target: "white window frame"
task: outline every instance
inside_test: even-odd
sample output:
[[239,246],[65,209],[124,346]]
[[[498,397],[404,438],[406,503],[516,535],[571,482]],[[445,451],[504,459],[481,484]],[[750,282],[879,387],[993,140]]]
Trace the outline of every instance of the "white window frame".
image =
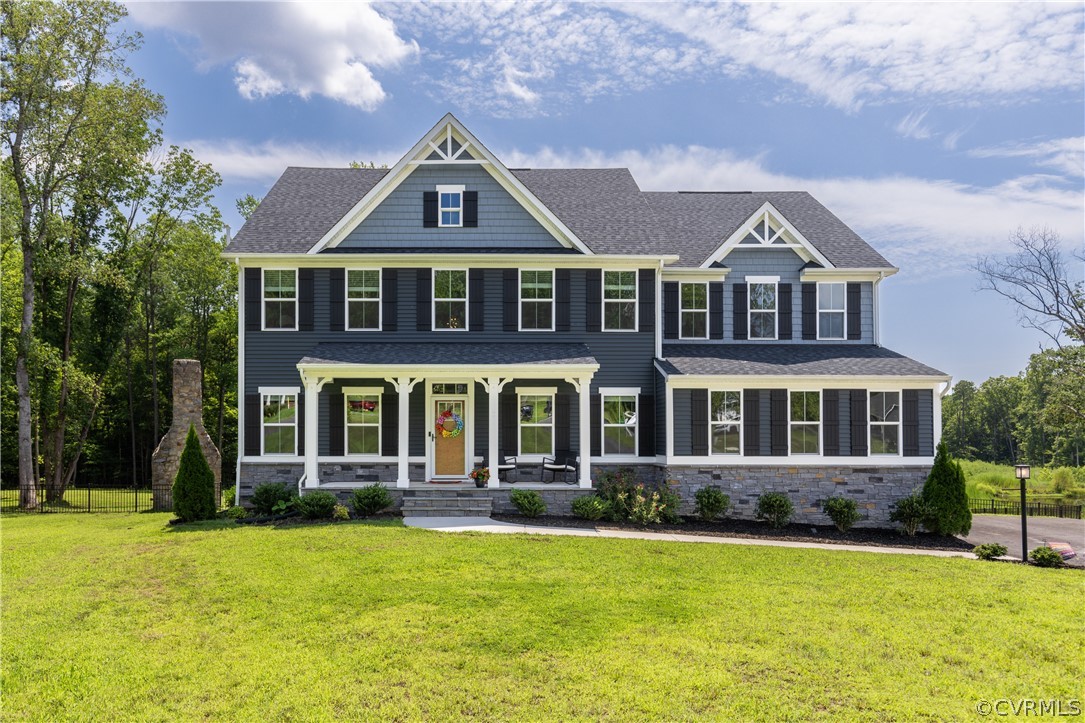
[[[751,276],[744,279],[747,286],[747,338],[751,341],[767,341],[779,339],[779,318],[780,314],[779,301],[779,276]],[[764,285],[772,285],[774,289],[774,307],[772,311],[762,310],[754,310],[752,306],[752,288],[753,284]],[[753,335],[752,313],[772,313],[774,322],[774,332],[772,337],[759,337],[755,339]]]
[[[530,332],[551,332],[555,330],[556,318],[556,306],[555,302],[556,292],[556,269],[518,269],[518,303],[519,331]],[[537,273],[542,272],[549,272],[551,275],[551,296],[549,301],[551,308],[551,313],[550,315],[551,323],[549,328],[525,328],[523,319],[524,315],[523,313],[525,301],[531,303],[544,303],[545,300],[541,301],[534,299],[524,299],[523,294],[523,274],[527,272]]]
[[[601,327],[602,332],[623,333],[631,333],[639,331],[639,269],[613,268],[611,269],[603,269],[601,280]],[[633,285],[634,299],[606,299],[606,273],[632,273],[634,278]],[[607,309],[607,304],[632,303],[634,308],[634,327],[630,329],[610,329],[606,327]]]
[[[431,275],[431,329],[436,332],[460,332],[467,331],[469,326],[470,292],[470,276],[468,268],[433,268]],[[462,272],[465,277],[463,304],[464,310],[463,326],[459,328],[440,328],[436,326],[436,306],[438,301],[447,301],[459,302],[461,298],[444,297],[438,298],[436,292],[436,273],[443,272]]]
[[[268,267],[261,269],[261,331],[297,331],[299,327],[299,309],[300,281],[297,267]],[[294,327],[279,327],[269,328],[266,324],[266,309],[269,301],[282,303],[285,299],[271,299],[266,296],[266,271],[292,271],[295,279],[294,316]]]
[[[540,460],[544,457],[554,457],[556,453],[556,403],[557,387],[516,387],[517,401],[517,455],[529,460]],[[522,423],[521,412],[523,405],[520,399],[524,396],[549,396],[551,400],[550,424],[534,423]],[[551,441],[549,453],[522,453],[522,439],[521,430],[525,427],[549,427],[551,431],[550,437]]]
[[[258,393],[260,397],[260,456],[285,457],[297,456],[298,444],[298,427],[301,387],[258,387]],[[293,396],[295,400],[294,408],[295,412],[293,425],[280,423],[265,424],[263,410],[266,396]],[[265,451],[265,426],[285,427],[294,426],[294,447],[292,452],[283,452],[269,453]]]
[[[742,389],[726,389],[719,388],[708,390],[709,456],[739,457],[743,455],[744,447],[744,428],[743,424],[744,402],[744,395]],[[713,393],[738,393],[738,420],[733,422],[718,422],[713,419],[713,412],[712,397]],[[713,451],[713,428],[717,426],[729,426],[733,424],[738,426],[738,449],[737,453],[717,452]]]
[[[436,189],[438,196],[438,227],[445,228],[458,228],[463,227],[463,196],[465,189],[465,185],[437,185]],[[450,207],[447,209],[442,208],[442,194],[457,194],[459,197],[459,205],[456,207]],[[453,224],[447,224],[443,223],[443,211],[455,212],[458,213],[459,223]]]
[[[884,390],[867,390],[867,427],[868,443],[867,448],[869,456],[882,457],[901,457],[903,453],[902,446],[903,406],[903,391],[894,389]],[[876,422],[870,419],[871,415],[871,396],[876,393],[897,395],[898,418],[897,422]],[[872,443],[872,430],[875,425],[882,427],[891,426],[897,426],[897,453],[874,453]]]
[[[833,340],[838,341],[847,339],[847,286],[846,282],[817,282],[816,307],[817,340]],[[832,286],[834,285],[843,287],[843,309],[839,310],[822,310],[820,303],[823,286]],[[842,335],[838,337],[822,336],[821,329],[821,315],[824,314],[840,314],[842,317]]]
[[[788,456],[820,457],[824,448],[823,441],[823,397],[824,389],[797,388],[799,389],[787,389],[788,422]],[[818,422],[811,422],[803,420],[795,420],[791,418],[792,405],[790,396],[794,393],[814,393],[818,395],[817,408]],[[791,446],[793,427],[797,425],[817,425],[817,450],[813,452],[795,452]]]
[[[680,282],[679,287],[679,338],[685,340],[704,340],[710,338],[709,325],[709,286],[707,282]],[[699,286],[704,287],[705,309],[685,309],[683,289],[686,286]],[[694,314],[703,314],[705,321],[704,326],[705,332],[703,336],[688,336],[684,335],[684,325],[683,321],[684,317],[687,313]]]
[[[639,457],[639,397],[641,392],[639,388],[602,388],[598,390],[600,397],[600,455],[612,457]],[[605,406],[607,397],[633,397],[635,421],[633,425],[633,444],[634,451],[630,453],[606,453],[605,434],[607,428],[615,428],[628,429],[628,423],[607,423],[605,417]]]
[[[344,403],[342,412],[344,421],[343,440],[343,456],[371,458],[380,456],[383,442],[381,431],[384,411],[383,388],[377,387],[343,387],[341,391]],[[378,420],[375,424],[371,423],[350,423],[348,414],[349,404],[348,396],[376,396],[378,400]],[[377,451],[371,454],[363,453],[350,453],[349,434],[350,427],[373,427],[377,427]]]
[[[383,320],[383,274],[381,268],[348,268],[346,271],[344,292],[345,300],[344,318],[345,330],[350,331],[374,332],[382,330]],[[351,271],[376,271],[378,275],[377,284],[377,299],[351,299],[349,295],[350,289],[350,275]],[[350,326],[350,303],[371,303],[375,301],[378,309],[377,316],[378,326],[370,328]]]

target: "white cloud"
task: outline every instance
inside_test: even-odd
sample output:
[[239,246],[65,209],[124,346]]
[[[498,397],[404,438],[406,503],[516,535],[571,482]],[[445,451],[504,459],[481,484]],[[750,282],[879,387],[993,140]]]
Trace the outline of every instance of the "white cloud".
[[417,43],[401,39],[393,22],[365,3],[294,2],[274,3],[219,2],[132,2],[127,6],[134,21],[141,26],[171,30],[196,39],[195,52],[203,69],[223,64],[232,65],[239,94],[250,99],[290,93],[306,99],[316,94],[368,111],[377,108],[387,96],[381,83],[373,76],[372,68],[391,68],[417,55]]
[[931,134],[931,130],[928,126],[924,125],[924,121],[928,113],[927,109],[922,111],[912,111],[899,121],[895,128],[896,132],[906,138],[921,139],[919,140],[930,138]]
[[1059,139],[1026,141],[972,149],[967,152],[969,156],[980,158],[1008,158],[1021,157],[1031,159],[1036,166],[1053,169],[1067,176],[1079,178],[1085,176],[1085,137],[1072,137]]
[[403,152],[353,150],[300,143],[267,142],[256,144],[233,140],[217,141],[197,139],[171,142],[192,150],[196,158],[209,163],[221,174],[228,183],[257,181],[270,182],[279,177],[287,166],[326,168],[331,167],[345,168],[353,161],[391,165],[398,161]]

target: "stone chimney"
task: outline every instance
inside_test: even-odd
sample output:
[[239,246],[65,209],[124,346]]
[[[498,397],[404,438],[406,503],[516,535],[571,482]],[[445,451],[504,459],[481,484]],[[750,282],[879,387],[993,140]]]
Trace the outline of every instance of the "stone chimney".
[[190,425],[194,426],[204,455],[214,474],[216,506],[221,498],[221,456],[204,427],[202,415],[202,382],[201,365],[198,360],[178,359],[173,362],[173,413],[171,426],[152,454],[152,476],[153,510],[166,511],[172,509],[172,486],[176,475]]

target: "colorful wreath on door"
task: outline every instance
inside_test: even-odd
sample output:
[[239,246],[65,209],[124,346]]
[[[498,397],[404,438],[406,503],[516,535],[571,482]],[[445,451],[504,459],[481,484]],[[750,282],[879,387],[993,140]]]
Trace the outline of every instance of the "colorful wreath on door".
[[435,426],[437,432],[444,438],[454,438],[458,436],[463,432],[464,424],[462,417],[449,410],[444,410],[437,418]]

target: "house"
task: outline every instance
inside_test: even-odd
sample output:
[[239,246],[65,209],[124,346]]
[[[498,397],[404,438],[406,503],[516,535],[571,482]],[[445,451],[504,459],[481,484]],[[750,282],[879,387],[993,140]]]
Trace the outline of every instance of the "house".
[[[498,509],[506,504],[509,487],[535,487],[558,512],[591,487],[600,470],[631,465],[646,480],[667,480],[690,505],[696,488],[715,484],[727,489],[739,514],[748,514],[762,491],[784,491],[794,500],[798,520],[825,522],[820,505],[828,495],[851,495],[873,523],[886,521],[890,504],[922,483],[933,458],[948,375],[880,346],[879,287],[898,270],[809,194],[801,192],[643,192],[627,169],[508,169],[452,115],[447,115],[390,169],[287,169],[224,251],[240,267],[238,500],[262,482],[281,481],[344,493],[356,486],[382,480],[400,498],[433,482],[465,480],[475,466],[493,469],[488,491]],[[567,484],[541,482],[544,457],[573,468]],[[502,457],[516,457],[518,480],[508,484],[495,473]]]

